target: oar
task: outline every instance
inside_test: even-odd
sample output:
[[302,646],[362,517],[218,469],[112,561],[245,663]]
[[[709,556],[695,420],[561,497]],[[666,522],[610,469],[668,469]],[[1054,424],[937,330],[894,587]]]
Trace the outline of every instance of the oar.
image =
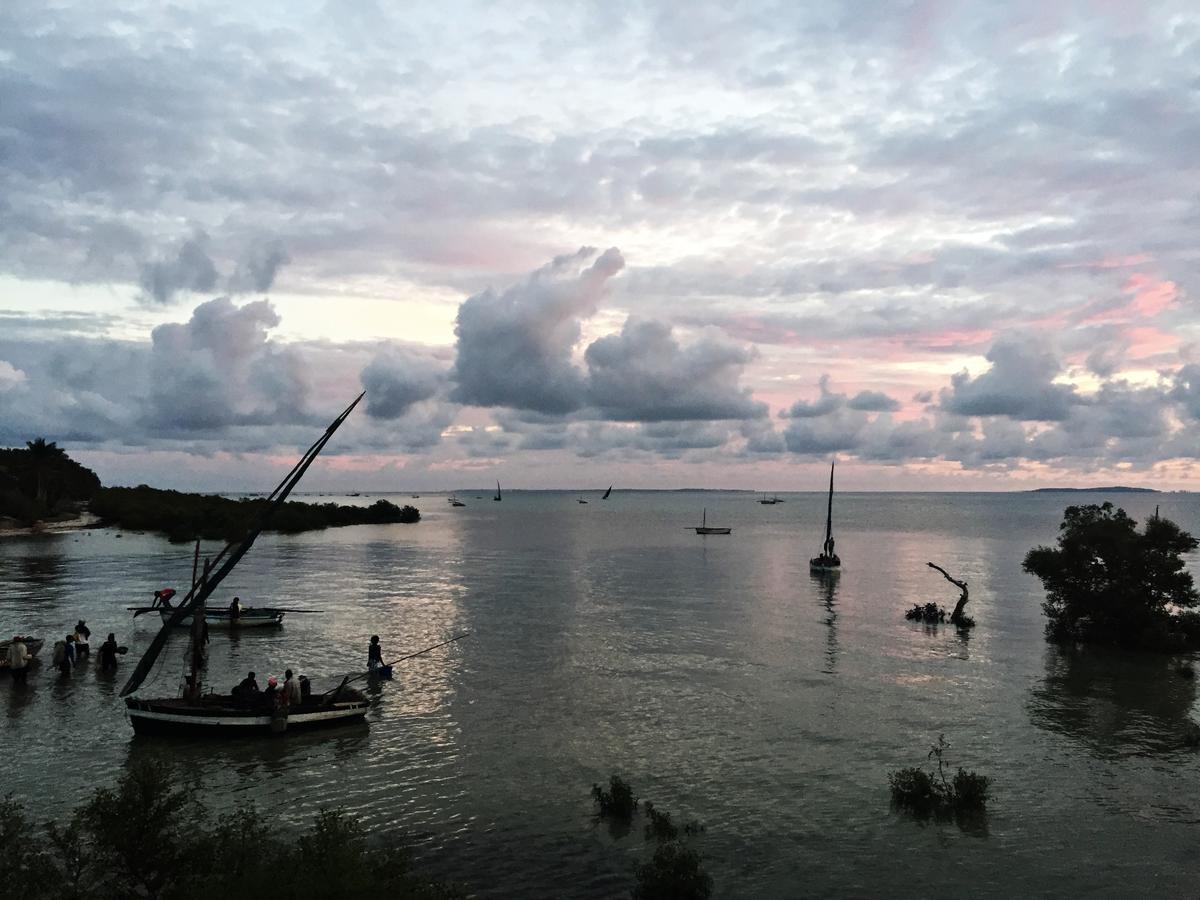
[[[399,658],[389,663],[384,666],[393,666],[399,663],[427,653],[431,651],[447,645],[470,635],[470,633],[463,633],[452,638],[424,649]],[[347,676],[337,688],[328,691],[321,695],[323,697],[335,691],[339,691],[347,684],[370,675],[372,671],[368,671],[352,676]]]

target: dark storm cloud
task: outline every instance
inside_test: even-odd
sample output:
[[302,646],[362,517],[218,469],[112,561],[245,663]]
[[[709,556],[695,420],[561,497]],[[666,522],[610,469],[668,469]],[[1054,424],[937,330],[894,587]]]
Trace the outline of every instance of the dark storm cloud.
[[396,348],[378,354],[361,372],[361,382],[367,393],[367,414],[375,419],[396,419],[406,414],[414,404],[432,398],[444,384],[445,370],[427,355]]
[[588,399],[606,418],[635,421],[744,419],[765,416],[766,405],[753,400],[750,389],[737,385],[744,366],[754,358],[753,351],[719,336],[705,335],[689,345],[681,346],[665,323],[630,318],[620,333],[596,339],[586,350],[585,357],[589,378]]
[[623,268],[624,260],[614,247],[598,255],[594,248],[584,248],[572,255],[560,257],[502,293],[489,289],[466,299],[459,308],[457,319],[458,350],[453,375],[456,385],[451,397],[458,402],[482,406],[511,406],[549,413],[567,413],[580,407],[585,401],[585,377],[570,357],[581,335],[580,321],[594,313],[609,279]]
[[965,371],[952,376],[950,389],[942,391],[941,404],[948,412],[971,416],[1002,416],[1025,421],[1062,421],[1068,417],[1072,406],[1081,402],[1074,386],[1054,383],[1053,379],[1061,373],[1062,367],[1056,355],[1042,340],[1032,337],[1009,336],[995,342],[985,355],[992,367],[974,379]]
[[168,257],[145,264],[141,270],[140,284],[147,297],[161,304],[169,303],[180,291],[201,292],[211,291],[217,283],[217,269],[207,252],[208,236],[199,232],[186,240]]

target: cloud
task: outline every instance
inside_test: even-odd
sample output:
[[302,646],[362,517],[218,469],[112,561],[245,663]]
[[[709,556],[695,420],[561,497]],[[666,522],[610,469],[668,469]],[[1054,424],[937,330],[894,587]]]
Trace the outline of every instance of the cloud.
[[881,392],[865,390],[860,392],[846,402],[850,409],[875,412],[893,412],[898,410],[901,404],[896,400]]
[[568,413],[584,404],[586,388],[584,375],[570,358],[581,335],[581,320],[593,315],[610,279],[624,267],[624,259],[615,247],[597,255],[596,249],[586,247],[571,255],[559,257],[517,284],[499,293],[490,288],[467,299],[459,308],[456,327],[458,342],[453,376],[456,385],[451,397],[457,402],[481,406],[508,406],[548,413]]
[[280,241],[269,241],[250,247],[239,261],[235,270],[229,281],[229,291],[237,293],[254,292],[265,293],[270,290],[280,269],[290,261],[290,257]]
[[427,356],[395,347],[379,353],[362,371],[360,378],[367,395],[367,414],[376,419],[397,419],[409,412],[414,404],[433,397],[444,383],[445,371]]
[[8,391],[13,389],[27,380],[24,372],[5,360],[0,359],[0,393]]
[[756,418],[766,414],[766,405],[753,400],[750,389],[738,386],[743,369],[755,356],[753,350],[714,334],[707,334],[688,345],[681,345],[665,323],[629,318],[620,333],[600,338],[589,345],[584,355],[589,375],[587,398],[606,418],[628,421],[709,420]]
[[951,388],[941,392],[941,404],[948,412],[971,416],[1004,416],[1021,421],[1061,421],[1067,418],[1073,405],[1081,402],[1074,386],[1055,383],[1053,379],[1062,371],[1061,363],[1045,342],[1037,338],[1010,335],[996,341],[985,355],[992,367],[974,379],[965,370],[951,377]]
[[211,291],[216,285],[218,276],[215,265],[207,251],[209,240],[203,232],[198,232],[181,243],[177,250],[165,258],[145,264],[141,269],[140,284],[147,297],[160,304],[168,304],[180,291],[201,292]]
[[188,323],[168,323],[155,328],[151,334],[149,408],[146,414],[147,427],[161,433],[216,432],[238,424],[300,424],[310,420],[305,401],[309,393],[308,371],[295,352],[270,340],[267,333],[281,321],[270,301],[260,300],[237,306],[229,297],[219,297],[196,306]]

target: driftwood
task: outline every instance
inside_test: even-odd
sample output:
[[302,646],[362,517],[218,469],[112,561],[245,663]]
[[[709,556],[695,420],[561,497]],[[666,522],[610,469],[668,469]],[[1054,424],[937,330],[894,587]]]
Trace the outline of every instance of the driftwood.
[[975,623],[964,615],[964,609],[969,597],[968,586],[966,582],[953,578],[946,570],[931,562],[927,562],[928,566],[942,574],[946,580],[958,587],[961,593],[958,601],[949,619],[950,623],[959,626],[968,626]]

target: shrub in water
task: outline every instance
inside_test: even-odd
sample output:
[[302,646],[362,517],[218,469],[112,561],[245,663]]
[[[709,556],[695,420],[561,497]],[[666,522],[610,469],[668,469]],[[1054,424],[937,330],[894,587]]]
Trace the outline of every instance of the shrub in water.
[[631,893],[634,900],[662,900],[667,897],[673,900],[708,900],[712,891],[712,878],[701,868],[701,858],[698,853],[674,841],[658,844],[651,862],[636,867],[636,885]]
[[651,802],[647,802],[643,808],[648,820],[644,830],[647,841],[652,838],[660,842],[674,840],[678,835],[678,828],[673,824],[669,813],[658,811]]
[[593,798],[599,807],[599,817],[608,818],[627,823],[631,821],[634,812],[638,805],[638,800],[634,797],[632,789],[620,776],[614,774],[610,777],[609,790],[605,791],[600,785],[593,785],[591,793]]
[[917,767],[902,769],[888,774],[893,801],[897,806],[923,816],[932,814],[941,816],[957,813],[979,812],[985,810],[991,782],[988,777],[959,768],[951,782],[946,777],[947,765],[944,758],[945,751],[951,747],[940,734],[937,743],[932,746],[926,758],[936,760],[936,772]]

